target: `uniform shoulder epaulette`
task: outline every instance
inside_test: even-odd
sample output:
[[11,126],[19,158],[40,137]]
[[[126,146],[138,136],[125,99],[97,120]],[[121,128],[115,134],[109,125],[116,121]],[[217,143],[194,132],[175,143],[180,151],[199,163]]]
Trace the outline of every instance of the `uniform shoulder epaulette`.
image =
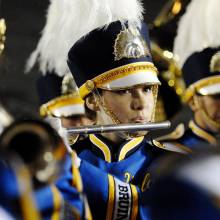
[[152,140],[151,143],[151,145],[161,149],[174,152],[184,154],[192,153],[192,150],[190,149],[186,146],[176,142],[160,142],[156,140]]
[[164,149],[165,148],[164,144],[154,139],[151,140],[151,145],[159,148]]
[[184,135],[185,131],[185,127],[183,123],[180,123],[172,132],[166,135],[162,136],[159,137],[154,140],[160,141],[175,140],[179,139],[180,138]]

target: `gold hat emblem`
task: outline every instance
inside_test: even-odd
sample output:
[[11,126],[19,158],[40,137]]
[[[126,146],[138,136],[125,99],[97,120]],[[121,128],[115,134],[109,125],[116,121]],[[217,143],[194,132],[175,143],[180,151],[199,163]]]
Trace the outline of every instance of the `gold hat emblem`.
[[210,72],[220,72],[220,51],[216,52],[212,57],[210,63]]
[[114,50],[115,60],[119,60],[123,58],[138,58],[147,56],[151,56],[149,48],[147,44],[143,38],[142,37],[139,31],[136,27],[130,27],[128,28],[123,30],[118,34],[116,39],[115,41]]

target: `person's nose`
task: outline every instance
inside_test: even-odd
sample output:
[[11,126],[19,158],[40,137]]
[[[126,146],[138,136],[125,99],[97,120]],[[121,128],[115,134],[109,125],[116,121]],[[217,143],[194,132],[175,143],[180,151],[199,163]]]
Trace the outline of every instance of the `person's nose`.
[[147,99],[145,94],[141,91],[135,91],[134,94],[131,95],[133,96],[132,99],[133,97],[131,104],[131,108],[134,110],[143,110],[146,106]]

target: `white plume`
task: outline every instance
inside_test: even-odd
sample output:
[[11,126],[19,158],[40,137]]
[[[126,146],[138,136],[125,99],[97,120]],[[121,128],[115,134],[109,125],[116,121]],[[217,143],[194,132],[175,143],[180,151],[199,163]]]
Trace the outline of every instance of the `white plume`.
[[185,13],[180,20],[178,26],[177,35],[174,41],[174,52],[179,58],[178,64],[182,67],[187,58],[193,53],[201,51],[207,47],[215,47],[220,46],[220,27],[219,23],[220,17],[220,0],[192,0],[190,4],[189,4]]
[[26,72],[30,71],[30,69],[38,62],[40,71],[44,74],[47,72],[55,71],[58,75],[62,76],[69,71],[66,63],[68,51],[74,43],[87,33],[94,29],[108,24],[119,19],[122,23],[126,20],[140,24],[140,22],[143,18],[143,9],[141,0],[50,0],[50,3],[47,14],[47,19],[46,24],[43,30],[42,35],[36,48],[32,53],[27,62],[26,67]]

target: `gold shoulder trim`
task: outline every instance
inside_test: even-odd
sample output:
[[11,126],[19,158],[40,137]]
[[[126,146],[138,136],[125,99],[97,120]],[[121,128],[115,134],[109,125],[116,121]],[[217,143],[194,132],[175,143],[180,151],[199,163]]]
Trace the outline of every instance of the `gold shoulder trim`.
[[169,151],[174,152],[185,154],[192,153],[192,150],[189,148],[188,147],[176,142],[165,142],[161,143],[155,140],[152,140],[152,144],[157,147],[162,149],[165,150]]
[[157,141],[174,140],[176,140],[180,138],[184,135],[185,129],[185,127],[183,123],[182,123],[180,124],[170,133],[166,135],[156,138]]
[[203,139],[204,139],[209,143],[213,145],[216,145],[217,144],[217,140],[212,135],[207,132],[203,130],[194,123],[195,122],[191,120],[189,123],[189,127],[192,131],[195,134]]
[[167,142],[164,142],[165,147],[167,150],[171,150],[169,149],[168,148],[168,144],[172,145],[176,147],[176,149],[179,149],[176,151],[174,152],[184,153],[188,154],[189,152],[189,154],[193,152],[190,148],[184,145],[177,142],[169,142],[171,143]]
[[153,147],[154,146],[155,146],[162,149],[165,149],[165,146],[163,144],[156,140],[152,140]]

